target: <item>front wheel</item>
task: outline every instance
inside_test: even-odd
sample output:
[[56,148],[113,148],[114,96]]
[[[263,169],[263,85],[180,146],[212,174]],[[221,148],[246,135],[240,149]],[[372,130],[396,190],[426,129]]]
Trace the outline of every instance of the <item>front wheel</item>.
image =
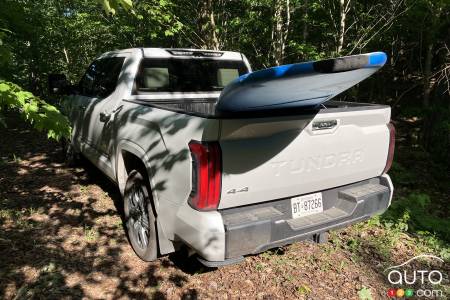
[[81,158],[81,157],[79,153],[75,151],[75,149],[70,140],[64,140],[62,143],[62,148],[64,156],[64,159],[66,163],[69,167],[75,167],[79,165]]
[[144,176],[139,171],[133,170],[128,177],[124,193],[124,205],[125,225],[128,237],[132,247],[136,254],[144,261],[154,261],[157,257],[157,247],[156,224],[156,219],[152,209],[150,191]]

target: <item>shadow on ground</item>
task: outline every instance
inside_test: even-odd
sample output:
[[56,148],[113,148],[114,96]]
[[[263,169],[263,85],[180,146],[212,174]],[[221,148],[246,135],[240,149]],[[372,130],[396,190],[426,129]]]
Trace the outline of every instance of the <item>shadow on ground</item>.
[[56,143],[47,141],[44,135],[38,134],[31,129],[22,126],[18,128],[0,129],[1,142],[0,151],[0,257],[0,298],[38,298],[42,297],[59,299],[63,296],[78,298],[86,297],[91,298],[166,298],[172,296],[159,291],[163,282],[169,289],[172,285],[178,297],[191,297],[196,295],[196,289],[180,290],[187,284],[189,274],[200,273],[204,271],[197,262],[180,254],[168,256],[152,263],[146,263],[139,260],[129,246],[122,224],[122,208],[120,195],[115,185],[111,182],[87,161],[83,160],[78,168],[69,168],[64,164],[60,146]]

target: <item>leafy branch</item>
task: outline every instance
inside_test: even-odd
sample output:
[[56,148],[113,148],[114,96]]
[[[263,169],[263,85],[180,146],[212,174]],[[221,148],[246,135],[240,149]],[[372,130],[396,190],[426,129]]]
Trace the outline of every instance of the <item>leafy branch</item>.
[[56,107],[47,103],[43,100],[29,92],[23,90],[16,84],[2,80],[0,80],[0,124],[6,127],[6,123],[1,114],[5,109],[19,112],[19,114],[35,128],[40,131],[45,130],[49,139],[59,140],[62,138],[70,138],[71,129],[69,121]]
[[109,14],[115,15],[117,10],[121,7],[128,11],[132,10],[133,6],[132,0],[97,0],[103,7],[106,13]]

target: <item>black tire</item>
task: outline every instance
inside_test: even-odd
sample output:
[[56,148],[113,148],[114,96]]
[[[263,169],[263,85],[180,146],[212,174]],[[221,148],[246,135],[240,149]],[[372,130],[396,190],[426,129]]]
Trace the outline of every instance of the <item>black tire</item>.
[[129,175],[126,184],[124,194],[124,206],[125,226],[130,243],[138,257],[145,261],[153,261],[157,259],[158,249],[156,226],[156,219],[153,210],[150,190],[148,182],[144,176],[138,170],[133,170]]
[[75,151],[75,150],[70,140],[65,140],[63,143],[63,147],[64,157],[66,164],[70,167],[74,167],[80,164],[81,159],[81,155]]

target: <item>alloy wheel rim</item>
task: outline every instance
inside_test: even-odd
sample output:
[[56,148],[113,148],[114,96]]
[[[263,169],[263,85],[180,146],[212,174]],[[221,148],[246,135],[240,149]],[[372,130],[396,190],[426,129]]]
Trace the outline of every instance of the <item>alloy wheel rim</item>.
[[134,185],[131,190],[128,196],[129,198],[128,200],[130,205],[129,208],[128,228],[132,233],[135,238],[137,245],[140,249],[145,249],[148,245],[150,234],[148,213],[146,207],[146,202],[144,192],[140,186]]

